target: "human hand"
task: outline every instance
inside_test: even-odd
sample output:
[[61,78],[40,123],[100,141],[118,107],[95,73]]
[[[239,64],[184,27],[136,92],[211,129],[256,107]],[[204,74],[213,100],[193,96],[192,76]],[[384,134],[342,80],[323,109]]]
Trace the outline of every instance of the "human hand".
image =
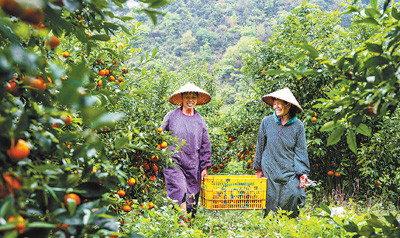
[[262,170],[257,170],[256,174],[257,176],[257,178],[262,178],[263,177],[263,173]]
[[207,178],[207,168],[203,169],[203,171],[201,173],[201,180],[203,180],[206,176]]
[[306,187],[306,186],[308,182],[308,178],[306,174],[304,174],[300,176],[300,183],[299,187],[303,188]]

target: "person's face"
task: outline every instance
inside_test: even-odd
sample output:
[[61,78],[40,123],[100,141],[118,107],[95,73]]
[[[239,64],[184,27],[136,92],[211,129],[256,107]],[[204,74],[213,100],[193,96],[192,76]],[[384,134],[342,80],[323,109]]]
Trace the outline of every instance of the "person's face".
[[277,116],[282,116],[287,115],[289,111],[291,106],[290,103],[288,103],[279,99],[275,99],[273,102],[273,108],[275,111]]
[[182,99],[182,104],[185,109],[194,109],[197,103],[197,95],[194,93],[185,93],[187,94],[183,94]]

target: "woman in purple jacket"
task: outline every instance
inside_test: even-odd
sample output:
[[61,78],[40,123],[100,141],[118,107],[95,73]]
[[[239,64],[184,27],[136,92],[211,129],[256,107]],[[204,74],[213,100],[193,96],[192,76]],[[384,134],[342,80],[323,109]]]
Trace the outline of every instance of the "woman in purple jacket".
[[[195,109],[195,105],[202,105],[207,103],[212,99],[209,94],[192,83],[187,83],[169,97],[169,102],[180,107],[167,113],[163,121],[162,129],[166,131],[172,131],[175,136],[178,137],[180,142],[185,141],[185,145],[181,147],[181,151],[173,154],[172,157],[177,162],[175,166],[163,169],[167,192],[167,196],[179,204],[184,214],[181,218],[186,222],[189,220],[185,213],[191,213],[193,219],[196,212],[196,208],[198,203],[201,184],[201,180],[207,176],[207,170],[211,165],[211,145],[205,121],[201,115]],[[174,151],[175,147],[169,146],[170,151]]]

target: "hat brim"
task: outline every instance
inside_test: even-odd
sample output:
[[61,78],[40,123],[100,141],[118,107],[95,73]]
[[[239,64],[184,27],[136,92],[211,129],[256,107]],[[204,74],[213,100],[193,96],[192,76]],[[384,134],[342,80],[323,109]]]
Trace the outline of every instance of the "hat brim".
[[285,89],[281,89],[269,94],[263,96],[262,99],[265,103],[271,106],[273,106],[273,103],[274,99],[279,99],[283,101],[287,102],[296,107],[296,112],[299,113],[303,112],[303,110],[298,102],[294,96],[291,92],[289,88],[283,88]]
[[208,103],[211,101],[211,97],[209,94],[201,92],[195,91],[184,91],[186,92],[181,92],[175,93],[169,98],[169,102],[172,104],[177,105],[182,105],[182,94],[185,93],[193,92],[194,93],[198,93],[197,101],[196,105],[203,105]]

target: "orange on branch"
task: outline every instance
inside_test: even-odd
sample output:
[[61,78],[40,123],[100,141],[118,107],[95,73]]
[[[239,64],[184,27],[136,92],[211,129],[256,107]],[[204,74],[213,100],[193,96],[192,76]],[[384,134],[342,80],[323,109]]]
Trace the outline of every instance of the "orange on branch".
[[81,202],[81,200],[79,196],[75,193],[70,193],[64,196],[64,203],[67,204],[72,201],[74,201],[78,206]]
[[11,147],[7,152],[8,156],[15,161],[20,161],[24,159],[28,156],[30,152],[30,148],[25,140],[21,139],[19,139],[15,147],[14,145],[14,141],[13,139],[11,143]]
[[117,193],[120,197],[124,197],[126,194],[127,193],[123,190],[119,190]]
[[168,146],[167,142],[163,141],[165,142],[163,142],[160,144],[160,148],[166,148]]
[[128,185],[131,186],[133,186],[136,182],[137,181],[133,178],[130,178],[128,181]]

